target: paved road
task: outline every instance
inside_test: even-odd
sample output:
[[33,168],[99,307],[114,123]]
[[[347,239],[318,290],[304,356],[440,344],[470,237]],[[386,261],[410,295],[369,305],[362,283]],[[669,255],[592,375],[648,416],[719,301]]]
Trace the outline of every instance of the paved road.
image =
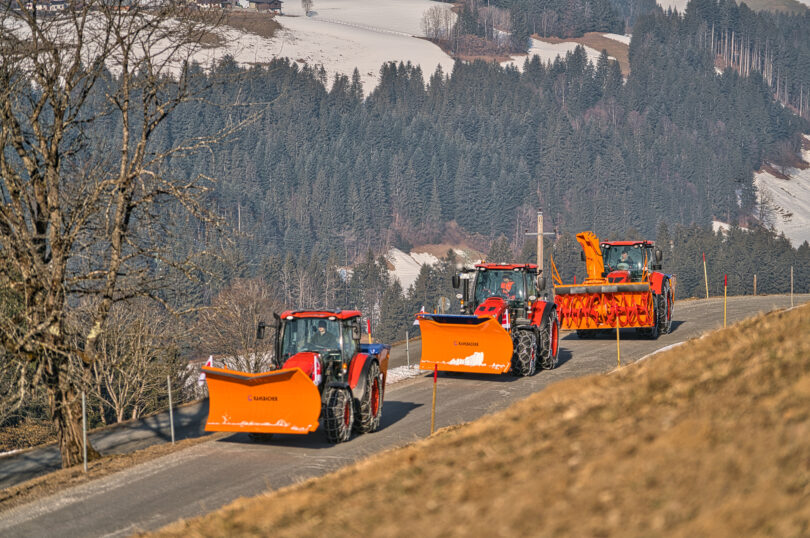
[[[0,520],[0,536],[29,536],[46,535],[58,529],[61,536],[117,536],[158,528],[175,520],[207,513],[241,496],[254,495],[328,472],[371,454],[425,437],[428,433],[432,390],[430,375],[392,385],[387,391],[381,430],[373,434],[355,437],[350,442],[334,446],[328,444],[321,430],[307,436],[278,436],[268,443],[252,443],[245,434],[237,434],[215,441],[203,443],[2,513]],[[569,333],[561,341],[560,366],[555,370],[542,372],[531,378],[452,374],[440,375],[436,426],[441,427],[471,420],[500,409],[561,379],[609,371],[615,367],[615,339],[581,340]],[[722,299],[681,301],[676,306],[672,333],[653,341],[637,339],[631,331],[622,331],[622,363],[633,362],[653,351],[697,336],[722,324]],[[782,296],[729,298],[728,319],[733,322],[759,312],[789,306],[789,298]],[[795,296],[796,304],[808,302],[810,295]],[[412,359],[419,355],[417,343],[411,350]],[[398,364],[404,357],[400,347],[395,357]]]

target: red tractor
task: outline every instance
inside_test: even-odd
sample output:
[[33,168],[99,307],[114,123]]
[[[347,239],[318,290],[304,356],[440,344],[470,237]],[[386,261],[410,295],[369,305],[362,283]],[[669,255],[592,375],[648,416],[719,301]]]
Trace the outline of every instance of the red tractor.
[[[332,311],[288,311],[276,316],[275,370],[259,373],[239,372],[223,368],[203,367],[209,390],[209,413],[205,431],[247,432],[256,435],[279,433],[305,434],[316,430],[322,417],[328,441],[336,443],[348,440],[353,432],[373,432],[380,426],[390,347],[382,344],[361,344],[360,312],[354,310]],[[260,322],[257,336],[262,339],[267,325]]]
[[558,323],[555,303],[538,298],[545,287],[545,279],[538,276],[537,265],[531,264],[481,263],[454,276],[453,287],[462,291],[457,295],[461,302],[461,315],[451,315],[422,313],[418,315],[422,338],[421,370],[434,370],[485,373],[503,373],[511,371],[515,376],[531,376],[538,368],[551,369],[556,366],[558,358]]

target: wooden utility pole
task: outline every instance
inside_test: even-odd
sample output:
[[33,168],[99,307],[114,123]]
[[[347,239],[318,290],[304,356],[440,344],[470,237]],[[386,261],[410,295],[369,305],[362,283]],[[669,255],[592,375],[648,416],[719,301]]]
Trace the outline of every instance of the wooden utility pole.
[[537,216],[537,258],[538,274],[542,274],[543,268],[543,216],[542,211],[538,211]]

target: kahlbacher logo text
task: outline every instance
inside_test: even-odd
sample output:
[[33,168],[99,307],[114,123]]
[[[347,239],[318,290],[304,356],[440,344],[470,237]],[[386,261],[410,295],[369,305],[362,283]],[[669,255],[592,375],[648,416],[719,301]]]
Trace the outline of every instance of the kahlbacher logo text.
[[278,401],[278,397],[276,396],[262,396],[248,395],[248,401]]
[[459,346],[465,346],[478,347],[479,343],[477,342],[458,341],[454,341],[454,345]]

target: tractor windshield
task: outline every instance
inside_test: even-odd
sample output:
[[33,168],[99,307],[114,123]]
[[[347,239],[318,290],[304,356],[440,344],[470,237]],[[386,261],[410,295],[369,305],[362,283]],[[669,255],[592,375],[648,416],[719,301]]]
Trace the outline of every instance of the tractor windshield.
[[475,288],[475,301],[478,305],[489,297],[494,296],[502,297],[508,301],[525,300],[525,286],[522,272],[510,270],[487,270],[483,271],[479,271],[476,277]]
[[603,258],[606,272],[621,271],[639,272],[643,270],[644,255],[643,250],[640,245],[609,245],[602,245]]
[[281,356],[283,361],[299,352],[308,351],[323,353],[327,351],[341,351],[339,338],[340,332],[340,322],[336,320],[330,320],[322,318],[295,318],[284,322],[281,350]]

